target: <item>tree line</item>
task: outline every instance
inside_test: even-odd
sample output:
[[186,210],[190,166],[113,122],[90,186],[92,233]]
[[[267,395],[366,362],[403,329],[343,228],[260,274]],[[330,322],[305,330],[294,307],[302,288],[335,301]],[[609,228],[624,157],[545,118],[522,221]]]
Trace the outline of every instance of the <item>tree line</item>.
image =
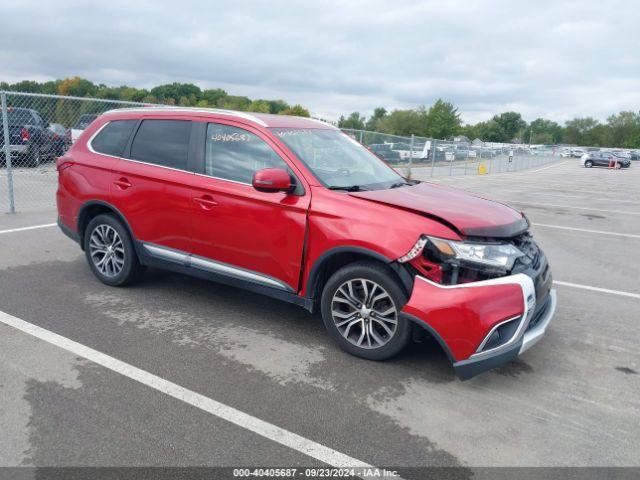
[[568,121],[563,125],[551,120],[540,118],[528,123],[516,112],[506,112],[494,115],[491,119],[474,124],[463,124],[462,120],[457,108],[451,103],[438,99],[430,108],[422,106],[415,109],[397,109],[390,112],[383,108],[376,108],[370,117],[366,118],[355,112],[340,118],[339,123],[340,128],[362,129],[402,136],[414,135],[439,139],[448,139],[457,135],[463,135],[472,140],[477,138],[489,142],[548,144],[552,145],[563,144],[600,147],[640,148],[640,112],[626,111],[611,115],[602,123],[592,117],[576,118]]
[[0,82],[0,90],[69,96],[86,97],[153,104],[163,104],[196,107],[204,107],[230,109],[234,110],[310,117],[308,109],[300,105],[290,105],[284,100],[251,99],[245,96],[230,95],[222,89],[202,89],[194,84],[177,82],[162,85],[149,89],[131,87],[127,86],[113,87],[102,84],[96,84],[86,79],[78,77],[41,82],[26,80],[11,84],[6,82]]
[[[472,140],[477,138],[491,142],[513,142],[543,144],[572,144],[584,146],[640,148],[640,112],[624,111],[609,116],[604,123],[590,117],[575,118],[562,125],[552,120],[539,118],[529,123],[517,112],[505,112],[495,115],[491,119],[473,124],[464,124],[458,110],[452,103],[439,99],[429,109],[423,106],[413,109],[397,109],[390,111],[382,107],[376,108],[368,119],[355,111],[347,116],[341,116],[338,125],[342,128],[362,129],[402,136],[414,135],[442,139],[447,139],[457,135],[464,135]],[[284,100],[254,99],[244,96],[231,95],[219,88],[203,89],[191,83],[173,83],[161,85],[148,89],[126,86],[112,87],[102,84],[97,84],[79,77],[40,82],[27,80],[14,83],[0,82],[0,90],[95,98],[146,103],[201,107],[211,107],[245,111],[303,116],[309,117],[309,110],[301,105],[290,105]],[[56,108],[62,112],[51,117],[57,118],[64,113],[64,107],[46,105],[50,110]],[[85,108],[94,108],[89,104]]]

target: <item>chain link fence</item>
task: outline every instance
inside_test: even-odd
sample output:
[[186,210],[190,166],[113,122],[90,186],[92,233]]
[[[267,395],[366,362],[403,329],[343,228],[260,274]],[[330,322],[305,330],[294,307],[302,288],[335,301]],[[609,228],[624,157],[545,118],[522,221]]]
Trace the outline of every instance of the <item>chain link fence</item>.
[[454,140],[444,140],[414,136],[406,137],[361,130],[341,129],[406,176],[411,178],[424,179],[429,177],[448,176],[482,175],[525,170],[561,160],[560,151],[556,148],[533,148],[529,145],[493,143],[489,142],[470,141],[465,138],[458,138]]
[[84,129],[103,112],[113,109],[144,105],[139,103],[64,96],[11,92],[0,92],[1,107],[0,156],[0,211],[10,213],[42,210],[55,207],[55,193],[57,186],[57,174],[55,166],[55,158],[63,155]]
[[[98,116],[108,110],[137,106],[151,106],[147,104],[100,99],[13,92],[0,92],[2,103],[0,141],[0,211],[9,213],[44,210],[55,207],[55,193],[57,185],[57,175],[54,159],[64,154],[84,129]],[[440,176],[479,175],[528,169],[559,160],[560,156],[557,151],[549,149],[531,149],[527,146],[494,144],[463,141],[448,141],[415,136],[407,137],[360,130],[343,129],[343,131],[364,145],[383,160],[407,176],[416,179]]]

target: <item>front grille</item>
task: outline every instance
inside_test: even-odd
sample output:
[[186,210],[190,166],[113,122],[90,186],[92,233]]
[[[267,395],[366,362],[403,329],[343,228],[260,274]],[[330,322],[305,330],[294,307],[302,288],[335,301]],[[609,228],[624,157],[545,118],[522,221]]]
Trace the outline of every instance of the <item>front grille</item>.
[[520,250],[524,255],[517,260],[516,264],[518,264],[522,267],[529,268],[538,269],[540,265],[540,261],[541,253],[539,248],[533,239],[532,235],[528,232],[526,232],[513,238],[509,241]]

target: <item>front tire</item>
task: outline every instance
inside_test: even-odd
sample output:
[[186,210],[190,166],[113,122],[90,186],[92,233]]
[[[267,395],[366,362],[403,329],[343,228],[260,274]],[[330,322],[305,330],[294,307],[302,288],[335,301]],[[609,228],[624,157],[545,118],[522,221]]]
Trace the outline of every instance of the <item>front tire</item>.
[[407,320],[399,316],[400,311],[407,301],[407,296],[389,268],[375,262],[363,261],[348,265],[335,272],[327,282],[322,292],[321,309],[324,324],[329,334],[339,345],[344,350],[356,356],[372,360],[384,360],[395,356],[409,343],[411,336],[411,326]]
[[586,161],[584,165],[585,165],[586,168],[591,168],[593,166],[593,162],[591,160],[587,160],[589,161]]
[[111,286],[123,286],[131,283],[141,274],[142,268],[136,254],[131,237],[126,227],[117,219],[113,216],[108,214],[101,214],[92,219],[87,226],[83,238],[85,254],[90,267],[95,276],[104,283]]

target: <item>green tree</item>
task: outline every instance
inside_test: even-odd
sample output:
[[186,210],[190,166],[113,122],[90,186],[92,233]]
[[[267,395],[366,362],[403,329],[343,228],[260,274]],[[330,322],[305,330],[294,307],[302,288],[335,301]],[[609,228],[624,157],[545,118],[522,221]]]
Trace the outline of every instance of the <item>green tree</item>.
[[459,133],[461,129],[461,119],[457,109],[452,103],[446,102],[439,98],[427,111],[424,120],[425,126],[423,134],[430,137],[443,139]]
[[58,91],[56,92],[60,95],[85,97],[86,96],[95,96],[98,87],[88,80],[76,76],[76,77],[69,78],[62,80],[58,86]]
[[387,111],[384,107],[379,107],[374,109],[372,116],[368,119],[365,125],[365,129],[372,131],[379,131],[379,123],[384,120],[387,115]]
[[251,104],[251,100],[247,97],[243,96],[238,96],[226,95],[218,100],[216,106],[221,108],[235,110],[246,111],[250,104]]
[[151,89],[150,94],[158,99],[163,103],[167,103],[178,104],[182,103],[189,104],[192,100],[194,101],[202,97],[202,92],[200,88],[194,84],[174,82],[172,83],[158,86]]
[[588,146],[585,142],[586,137],[593,141],[594,135],[590,132],[599,125],[598,121],[590,117],[584,118],[577,118],[567,121],[565,124],[563,139],[564,143]]
[[309,111],[305,108],[302,106],[298,104],[295,105],[284,110],[280,111],[279,114],[286,115],[290,115],[304,117],[310,117]]
[[269,105],[269,113],[273,114],[277,114],[286,109],[290,107],[289,106],[288,103],[283,100],[268,100],[267,102]]
[[202,92],[201,99],[205,101],[207,105],[212,107],[217,106],[219,101],[223,98],[227,96],[227,92],[221,89],[207,89]]
[[248,111],[262,113],[270,113],[269,104],[267,101],[263,100],[253,100],[247,108]]
[[353,112],[346,118],[343,116],[341,116],[338,122],[339,128],[360,129],[365,129],[365,118],[360,116],[360,112]]
[[378,123],[380,132],[404,136],[408,136],[412,134],[421,134],[420,127],[423,123],[423,119],[417,110],[394,110],[383,118]]
[[556,144],[561,143],[563,136],[563,128],[557,123],[546,119],[538,118],[529,124],[524,130],[523,138],[522,139],[524,143],[543,144]]
[[640,113],[629,111],[623,111],[616,115],[612,115],[607,118],[607,125],[609,128],[610,141],[612,146],[623,146],[631,139],[640,133]]
[[521,114],[516,112],[505,112],[498,115],[495,115],[492,120],[496,122],[499,128],[494,130],[492,127],[492,132],[497,133],[498,131],[502,132],[501,139],[499,140],[492,140],[490,141],[509,142],[516,137],[521,136],[526,126],[526,122],[522,118]]
[[624,147],[629,148],[640,149],[640,131],[638,131],[629,138],[625,140],[624,145]]
[[507,142],[510,140],[509,136],[505,131],[503,127],[496,119],[496,117],[486,122],[482,122],[477,125],[479,135],[477,136],[484,141],[493,142]]

